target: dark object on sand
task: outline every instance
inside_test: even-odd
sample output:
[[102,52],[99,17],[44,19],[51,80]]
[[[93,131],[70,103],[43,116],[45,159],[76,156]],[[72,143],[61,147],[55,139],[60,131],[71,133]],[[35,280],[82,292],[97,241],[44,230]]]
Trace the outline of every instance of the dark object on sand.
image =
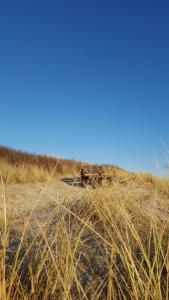
[[105,175],[103,166],[93,166],[86,168],[82,168],[80,172],[82,187],[86,187],[86,185],[89,185],[95,188],[99,186],[103,185],[103,182],[107,182],[105,183],[110,184],[112,183],[112,176],[106,175]]

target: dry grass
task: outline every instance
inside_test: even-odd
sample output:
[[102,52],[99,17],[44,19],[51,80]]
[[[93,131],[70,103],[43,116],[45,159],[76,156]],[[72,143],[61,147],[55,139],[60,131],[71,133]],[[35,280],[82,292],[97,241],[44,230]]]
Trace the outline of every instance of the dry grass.
[[[72,160],[60,159],[44,155],[31,154],[26,152],[21,151],[17,151],[9,148],[0,146],[0,168],[3,178],[4,183],[17,183],[40,182],[47,182],[52,173],[52,178],[55,180],[58,176],[67,175],[71,175],[75,176],[79,175],[80,169],[90,164],[79,162]],[[109,166],[104,167],[110,171],[119,170],[119,167]]]
[[0,299],[4,300],[35,299],[59,300],[72,299],[110,300],[115,299],[137,299],[156,300],[169,299],[169,182],[147,174],[131,174],[116,170],[113,184],[109,187],[94,190],[88,189],[82,196],[82,189],[76,187],[76,195],[73,189],[60,200],[57,196],[52,203],[46,207],[46,213],[36,214],[36,207],[41,198],[40,194],[29,214],[13,218],[7,208],[5,189],[2,177],[1,194],[1,200],[3,207],[0,231]]
[[0,169],[5,183],[15,183],[38,182],[46,182],[52,174],[54,178],[64,174],[70,174],[75,175],[80,169],[82,164],[72,160],[59,159],[45,155],[41,155],[31,154],[26,152],[13,150],[6,147],[0,147]]

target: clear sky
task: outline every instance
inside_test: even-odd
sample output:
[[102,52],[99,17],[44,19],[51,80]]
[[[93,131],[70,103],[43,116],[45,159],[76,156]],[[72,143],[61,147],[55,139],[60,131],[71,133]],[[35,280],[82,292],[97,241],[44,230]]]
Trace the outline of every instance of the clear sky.
[[159,172],[158,165],[163,168],[165,163],[164,148],[160,140],[163,139],[169,147],[169,1],[144,0],[140,1],[132,0],[118,0],[114,1],[100,0],[45,0],[8,0],[1,1],[0,16],[0,144],[19,149],[41,153],[51,154],[56,156],[92,162],[116,164],[129,170]]

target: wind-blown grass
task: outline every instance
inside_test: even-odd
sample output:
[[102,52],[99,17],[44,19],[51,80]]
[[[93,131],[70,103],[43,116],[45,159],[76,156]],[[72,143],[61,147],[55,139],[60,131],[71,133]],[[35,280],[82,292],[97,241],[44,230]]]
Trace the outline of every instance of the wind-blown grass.
[[[137,174],[129,173],[119,169],[109,169],[110,173],[114,174],[112,186],[106,187],[101,187],[95,190],[76,188],[76,194],[73,187],[63,198],[57,197],[41,211],[37,211],[37,206],[40,201],[43,190],[35,200],[32,209],[21,215],[12,214],[5,191],[4,177],[2,172],[1,178],[0,209],[0,300],[45,299],[49,300],[82,299],[101,300],[124,299],[169,300],[169,180],[161,179],[150,174]],[[20,166],[14,163],[16,170],[14,174],[10,173],[13,168],[9,169],[9,176],[13,176],[13,179],[5,179],[6,183],[16,181]],[[47,170],[45,189],[47,190],[53,175]],[[21,178],[18,182],[28,181],[29,172]],[[32,180],[39,179],[40,168],[36,165],[38,176],[34,175]]]
[[[36,205],[27,217],[18,216],[14,221],[6,211],[4,190],[2,186],[2,198],[4,202],[4,214],[1,223],[1,254],[0,258],[1,274],[0,280],[1,288],[1,299],[111,299],[168,299],[169,273],[169,199],[164,190],[155,189],[145,183],[141,188],[136,182],[130,191],[128,186],[120,191],[120,186],[117,182],[114,187],[104,188],[88,191],[85,199],[80,199],[80,189],[77,196],[68,201],[66,197],[60,201],[56,199],[45,218],[36,218]],[[150,188],[148,198],[147,192]]]

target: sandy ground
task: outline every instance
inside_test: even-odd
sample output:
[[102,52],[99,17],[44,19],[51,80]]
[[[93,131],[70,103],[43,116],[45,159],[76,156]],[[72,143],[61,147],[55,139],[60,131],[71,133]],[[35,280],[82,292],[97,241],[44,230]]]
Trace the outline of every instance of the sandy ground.
[[[9,215],[15,218],[18,216],[20,217],[23,215],[28,215],[33,208],[34,208],[37,213],[43,212],[53,208],[56,204],[66,202],[79,200],[83,199],[85,201],[92,196],[90,195],[96,191],[90,188],[85,189],[78,186],[71,184],[74,182],[68,179],[68,181],[64,182],[61,180],[57,180],[56,182],[48,184],[41,183],[23,184],[15,184],[5,185],[3,188],[1,185],[0,196],[0,218],[2,217],[4,206],[3,208],[4,198],[7,204],[7,210]],[[159,195],[156,195],[156,191],[151,185],[143,186],[139,185],[134,182],[121,183],[115,182],[109,189],[113,200],[114,199],[124,199],[127,197],[135,198],[139,205],[139,209],[142,208],[146,214],[146,209],[151,210],[157,214],[168,214],[168,208],[164,207],[164,201],[161,202]]]
[[40,183],[19,184],[15,184],[5,185],[3,188],[1,185],[0,200],[0,212],[2,215],[3,209],[4,198],[7,205],[7,209],[9,214],[10,214],[14,217],[21,216],[22,214],[26,214],[30,212],[34,207],[36,211],[43,210],[57,203],[67,201],[71,201],[71,199],[78,199],[82,197],[87,194],[85,190],[81,188],[65,183],[60,180],[56,181],[56,182],[48,184]]

